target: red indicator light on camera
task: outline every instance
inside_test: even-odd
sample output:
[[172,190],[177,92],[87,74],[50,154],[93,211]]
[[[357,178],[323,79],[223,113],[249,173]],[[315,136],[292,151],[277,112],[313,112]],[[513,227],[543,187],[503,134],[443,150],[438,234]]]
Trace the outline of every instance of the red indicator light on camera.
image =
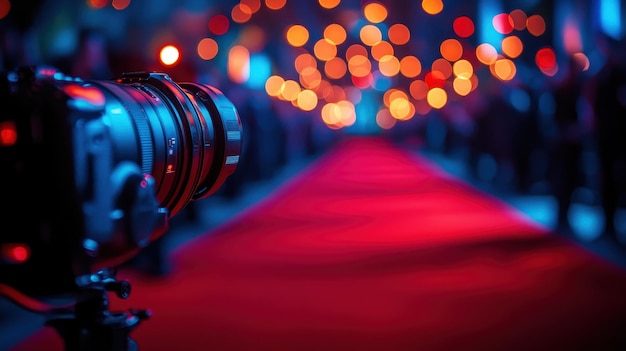
[[21,243],[9,243],[7,244],[3,244],[1,249],[2,259],[9,263],[16,264],[20,264],[26,262],[30,257],[31,252],[29,246],[25,244]]
[[15,123],[12,121],[4,121],[0,123],[0,146],[11,146],[15,144],[17,140],[17,129]]

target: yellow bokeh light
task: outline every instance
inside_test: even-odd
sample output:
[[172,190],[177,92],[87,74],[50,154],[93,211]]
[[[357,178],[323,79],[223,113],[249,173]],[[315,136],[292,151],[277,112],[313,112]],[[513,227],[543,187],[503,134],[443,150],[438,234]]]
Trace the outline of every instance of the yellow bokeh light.
[[286,80],[282,85],[281,91],[279,96],[283,99],[288,101],[292,101],[296,100],[301,90],[299,83],[293,80]]
[[440,109],[444,107],[447,103],[448,98],[447,94],[445,90],[441,88],[433,88],[428,92],[427,97],[427,101],[430,106],[436,109]]
[[299,108],[305,111],[311,111],[317,107],[318,102],[318,98],[315,92],[311,90],[305,89],[298,94],[296,101]]
[[382,34],[379,28],[373,25],[364,25],[360,30],[359,35],[361,40],[364,44],[369,46],[373,46],[382,40]]
[[388,90],[383,94],[383,102],[386,107],[390,106],[392,101],[396,99],[408,99],[408,95],[403,91],[399,89],[395,88],[392,88]]
[[364,5],[363,11],[365,18],[369,21],[373,23],[378,23],[382,22],[386,19],[388,14],[387,10],[384,5],[376,2],[372,2]]
[[326,39],[320,39],[315,43],[314,48],[314,53],[317,58],[322,61],[327,61],[335,57],[337,53],[337,47],[330,41]]
[[491,73],[496,77],[501,80],[506,81],[510,81],[515,77],[517,68],[516,68],[515,64],[512,60],[508,59],[498,59],[494,64],[490,66]]
[[309,32],[306,27],[301,25],[297,24],[289,27],[286,33],[286,38],[289,44],[295,47],[300,47],[306,44],[309,38]]
[[411,119],[415,114],[415,108],[409,100],[405,98],[396,98],[391,101],[389,108],[390,113],[394,118],[399,120],[404,121]]
[[406,25],[399,23],[393,25],[389,28],[388,33],[389,40],[394,44],[399,45],[403,45],[407,43],[410,39],[410,30]]
[[469,80],[472,75],[473,75],[474,71],[472,64],[469,61],[465,60],[460,60],[456,62],[455,62],[453,66],[453,72],[454,74],[457,78]]
[[423,10],[427,13],[431,15],[435,15],[439,13],[443,10],[444,5],[442,0],[423,0],[421,5],[422,5]]
[[470,79],[466,79],[458,77],[453,80],[453,88],[456,93],[461,96],[467,96],[472,90],[472,82]]
[[347,37],[347,33],[345,29],[340,25],[336,23],[332,23],[326,27],[323,34],[324,38],[331,42],[335,45],[340,45],[345,41]]
[[266,81],[265,85],[265,89],[267,94],[272,97],[276,97],[279,96],[282,90],[284,82],[285,82],[283,78],[279,76],[275,75],[271,75]]

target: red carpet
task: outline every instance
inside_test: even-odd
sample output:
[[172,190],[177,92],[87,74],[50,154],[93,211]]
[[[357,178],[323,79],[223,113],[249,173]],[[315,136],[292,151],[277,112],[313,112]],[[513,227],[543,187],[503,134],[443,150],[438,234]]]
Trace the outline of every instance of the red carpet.
[[[153,280],[122,271],[133,283],[133,294],[129,300],[111,299],[114,311],[129,307],[150,308],[154,314],[132,334],[142,350],[273,350],[320,350],[626,350],[626,272],[583,250],[574,244],[545,232],[503,203],[449,177],[432,164],[403,151],[384,140],[364,137],[346,140],[267,199],[211,233],[188,242],[173,253],[174,271],[169,278]],[[52,330],[45,329],[13,350],[62,350],[61,341]]]

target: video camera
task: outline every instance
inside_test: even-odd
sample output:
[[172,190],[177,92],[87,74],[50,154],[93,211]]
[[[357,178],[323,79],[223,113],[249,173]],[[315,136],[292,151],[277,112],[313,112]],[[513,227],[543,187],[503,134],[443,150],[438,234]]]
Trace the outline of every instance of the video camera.
[[151,72],[126,73],[111,81],[90,81],[68,76],[53,67],[33,66],[6,72],[0,78],[0,174],[1,180],[0,293],[24,308],[54,315],[50,322],[64,337],[67,349],[114,350],[132,348],[133,341],[126,336],[146,313],[108,313],[107,291],[115,291],[121,298],[128,297],[130,286],[115,279],[115,268],[165,233],[169,220],[190,202],[212,195],[236,169],[241,151],[241,121],[233,104],[216,88],[198,83],[176,83],[167,74]]

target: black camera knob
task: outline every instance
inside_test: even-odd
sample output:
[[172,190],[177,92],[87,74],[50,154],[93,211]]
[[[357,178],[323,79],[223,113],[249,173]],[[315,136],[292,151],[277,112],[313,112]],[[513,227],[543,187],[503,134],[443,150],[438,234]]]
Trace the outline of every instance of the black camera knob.
[[115,292],[115,293],[118,297],[122,299],[126,299],[130,296],[131,292],[131,286],[130,282],[126,280],[121,280],[123,281],[113,281],[105,283],[104,288],[108,291]]

